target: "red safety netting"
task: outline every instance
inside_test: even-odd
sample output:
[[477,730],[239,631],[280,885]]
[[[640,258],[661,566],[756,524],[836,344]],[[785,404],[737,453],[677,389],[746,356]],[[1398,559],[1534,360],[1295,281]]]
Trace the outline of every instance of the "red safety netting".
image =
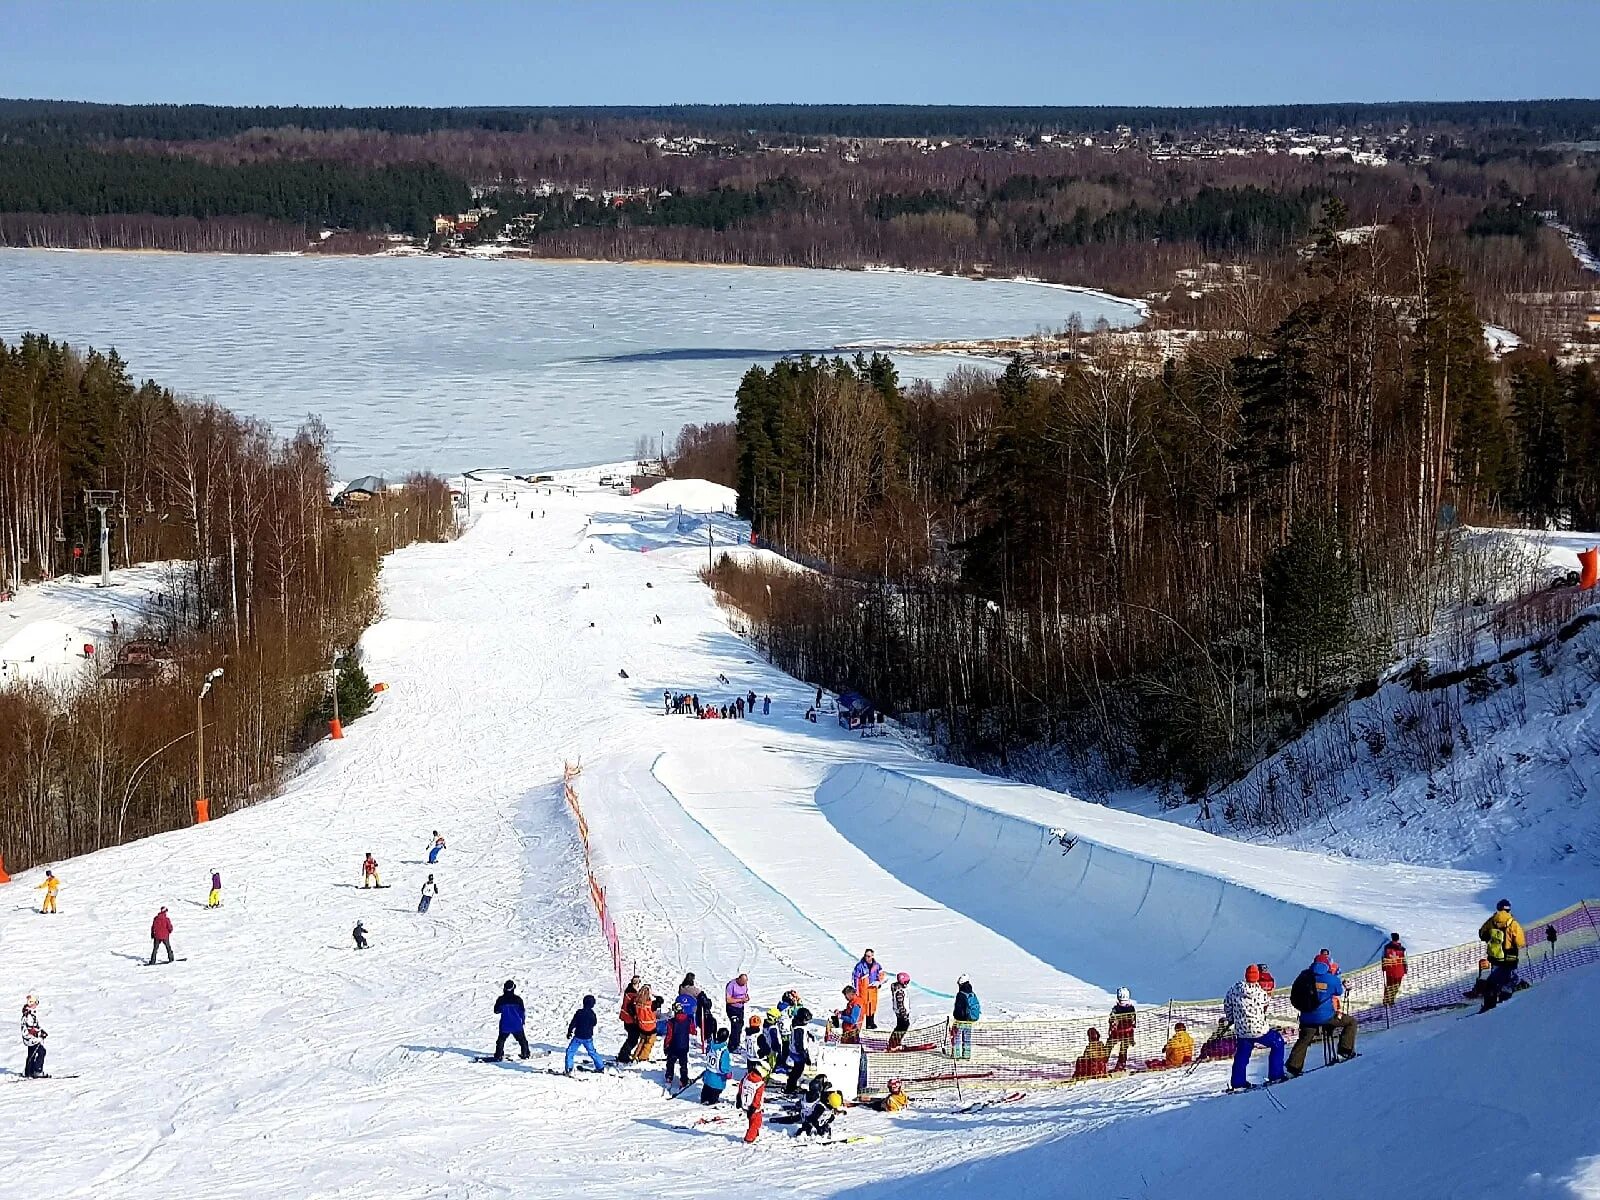
[[[1186,1067],[1174,1038],[1181,1023],[1199,1060],[1231,1060],[1235,1043],[1223,1028],[1223,1001],[1216,999],[1138,1008],[1130,1038],[1112,1042],[1108,1013],[1052,1020],[976,1022],[963,1033],[948,1020],[915,1027],[904,1036],[903,1050],[889,1053],[883,1032],[862,1038],[868,1057],[868,1087],[878,1089],[895,1076],[925,1089],[943,1086],[1047,1086]],[[1405,977],[1392,989],[1379,963],[1340,973],[1346,991],[1342,1010],[1355,1016],[1362,1034],[1424,1019],[1446,1011],[1463,1010],[1479,1003],[1473,987],[1479,978],[1483,943],[1477,941],[1408,956]],[[1585,901],[1524,927],[1527,941],[1518,972],[1519,979],[1533,985],[1555,973],[1600,962],[1600,902]],[[1272,1023],[1293,1040],[1299,1018],[1288,998],[1294,976],[1308,964],[1273,964],[1276,985],[1271,998]],[[1099,1033],[1099,1049],[1089,1050],[1091,1028]]]
[[573,764],[564,764],[563,789],[565,799],[574,816],[583,850],[585,868],[591,899],[610,952],[619,994],[625,987],[623,956],[617,931],[609,909],[605,890],[594,874],[591,857],[589,829],[578,798],[575,781],[582,768]]

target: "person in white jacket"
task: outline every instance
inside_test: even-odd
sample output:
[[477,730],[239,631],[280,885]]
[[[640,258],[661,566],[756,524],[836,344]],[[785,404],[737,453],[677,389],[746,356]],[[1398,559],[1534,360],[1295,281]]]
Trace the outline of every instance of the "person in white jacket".
[[39,1002],[37,997],[30,995],[25,998],[21,1016],[21,1037],[26,1050],[25,1078],[43,1078],[46,1050],[43,1043],[47,1035],[38,1022],[37,1011]]
[[1286,1046],[1282,1034],[1271,1026],[1268,995],[1260,985],[1260,971],[1256,965],[1249,965],[1245,971],[1244,978],[1230,989],[1224,999],[1225,1016],[1234,1033],[1236,1045],[1231,1078],[1231,1089],[1248,1089],[1247,1066],[1254,1047],[1259,1044],[1269,1048],[1269,1083],[1276,1083],[1286,1078],[1285,1065]]

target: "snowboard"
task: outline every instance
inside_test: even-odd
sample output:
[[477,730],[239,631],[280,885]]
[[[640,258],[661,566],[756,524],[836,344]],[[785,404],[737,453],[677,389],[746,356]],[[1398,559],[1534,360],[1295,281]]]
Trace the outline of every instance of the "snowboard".
[[140,965],[145,966],[172,965],[173,962],[184,962],[188,961],[186,956],[178,956],[172,960],[159,960],[155,962],[146,961],[142,961]]
[[392,885],[377,884],[377,885],[364,886],[356,890],[385,890],[391,887]]
[[38,1076],[31,1076],[17,1075],[12,1078],[11,1082],[31,1082],[39,1080],[59,1079],[63,1080],[80,1078],[80,1074],[55,1074],[48,1073]]
[[[595,1075],[600,1074],[609,1075],[620,1078],[623,1073],[613,1068],[598,1072],[594,1070],[592,1066],[583,1066],[575,1065],[571,1076],[584,1075]],[[568,1077],[566,1071],[561,1068],[546,1068],[545,1073],[553,1076]]]
[[492,1056],[476,1056],[473,1061],[479,1063],[485,1063],[506,1062],[513,1063],[527,1060],[508,1058],[496,1059]]

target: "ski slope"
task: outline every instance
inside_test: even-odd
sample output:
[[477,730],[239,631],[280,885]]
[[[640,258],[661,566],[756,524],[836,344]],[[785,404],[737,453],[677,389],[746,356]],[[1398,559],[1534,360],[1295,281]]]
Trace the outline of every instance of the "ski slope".
[[182,564],[149,563],[112,570],[110,589],[99,588],[99,574],[63,577],[22,587],[10,600],[0,601],[0,686],[18,682],[61,684],[69,681],[95,665],[82,649],[87,644],[102,650],[112,636],[113,621],[124,638],[150,609],[154,596],[171,588],[174,574]]
[[[826,1196],[928,1173],[945,1188],[976,1156],[1027,1164],[1032,1146],[1111,1115],[1191,1103],[1220,1090],[1217,1068],[1030,1098],[1027,1106],[960,1113],[953,1099],[926,1098],[906,1116],[851,1113],[853,1130],[888,1135],[872,1147],[807,1148],[770,1134],[747,1149],[721,1124],[694,1126],[698,1106],[664,1097],[655,1068],[625,1077],[562,1079],[541,1072],[583,993],[599,995],[603,1049],[620,1042],[614,979],[589,901],[577,831],[560,793],[563,763],[576,762],[596,872],[607,887],[629,965],[667,989],[688,969],[713,989],[742,969],[762,1002],[793,986],[824,1013],[865,945],[915,977],[914,1019],[944,1014],[957,972],[972,974],[990,1017],[1098,1008],[1119,983],[1137,983],[1142,1001],[1193,991],[1257,953],[1256,921],[1271,953],[1296,953],[1325,936],[1351,962],[1400,914],[1414,950],[1464,937],[1493,876],[1362,867],[1318,855],[1244,846],[929,763],[896,738],[868,739],[802,717],[812,690],[759,660],[730,629],[693,570],[704,562],[706,536],[739,540],[723,489],[672,483],[631,499],[579,485],[575,495],[476,481],[472,529],[458,542],[399,551],[383,568],[385,617],[362,640],[369,677],[389,685],[373,712],[319,750],[282,796],[230,817],[59,864],[60,915],[37,914],[37,867],[0,890],[0,974],[12,999],[40,994],[54,1080],[0,1085],[0,1122],[27,1135],[0,1144],[0,1177],[53,1197],[494,1197],[612,1195],[698,1196],[727,1189]],[[493,1000],[508,977],[526,997],[534,1063],[474,1064],[493,1045]],[[748,689],[773,698],[772,716],[737,722],[662,716],[662,689],[690,690],[718,703]],[[169,905],[180,963],[145,967],[150,919]],[[1376,1050],[1342,1072],[1383,1088],[1387,1068]],[[361,891],[359,861],[371,850],[390,889]],[[1287,1162],[1254,1164],[1264,1187],[1301,1177]],[[224,875],[224,908],[202,907],[212,868]],[[414,907],[430,869],[442,891],[425,917]],[[421,861],[432,829],[450,842],[437,868]],[[1081,838],[1065,858],[1047,840],[1057,827]],[[1069,889],[1048,868],[1090,863]],[[355,953],[348,932],[359,917],[373,948]]]

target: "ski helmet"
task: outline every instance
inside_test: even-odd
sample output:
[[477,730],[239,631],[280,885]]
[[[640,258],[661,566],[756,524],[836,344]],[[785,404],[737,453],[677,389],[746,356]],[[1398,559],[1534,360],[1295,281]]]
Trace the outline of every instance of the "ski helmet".
[[1123,987],[1118,989],[1116,996],[1118,1003],[1128,1003],[1131,999],[1131,994],[1128,988]]
[[832,1090],[827,1093],[826,1099],[826,1103],[828,1107],[836,1111],[842,1111],[844,1107],[842,1095],[836,1090]]
[[40,1002],[35,995],[30,994],[26,996],[23,1005],[24,1010],[36,1008]]
[[911,982],[911,978],[909,974],[905,972],[899,972],[896,977],[897,982],[902,985],[906,985]]
[[768,1020],[776,1022],[781,1019],[781,1013],[777,1008],[773,1007],[768,1009],[765,1015]]

